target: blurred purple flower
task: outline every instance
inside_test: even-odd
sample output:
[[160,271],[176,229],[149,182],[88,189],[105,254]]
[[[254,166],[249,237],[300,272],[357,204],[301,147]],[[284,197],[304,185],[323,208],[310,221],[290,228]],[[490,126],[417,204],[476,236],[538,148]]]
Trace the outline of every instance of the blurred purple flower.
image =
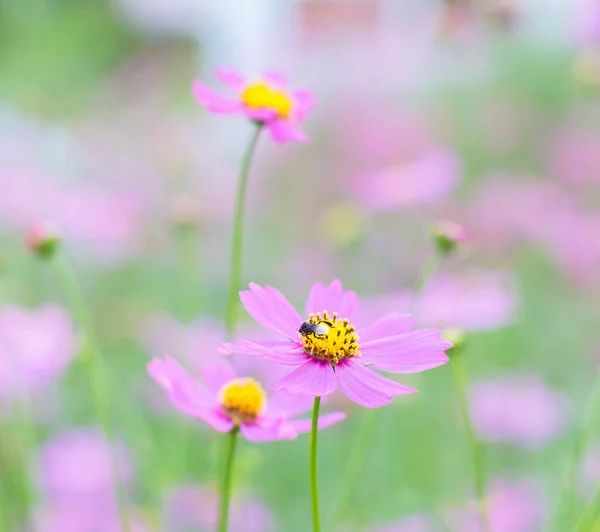
[[527,447],[535,448],[556,437],[565,429],[567,422],[568,403],[565,397],[548,387],[537,375],[523,374],[514,374],[497,377],[492,380],[482,380],[474,382],[469,397],[469,409],[476,431],[483,440],[490,442],[508,442]]
[[364,327],[358,321],[358,299],[354,291],[343,291],[340,280],[335,280],[328,287],[318,283],[313,286],[305,306],[306,322],[278,290],[270,286],[264,287],[251,283],[249,290],[240,292],[240,298],[248,313],[266,329],[287,339],[283,340],[253,341],[246,340],[221,345],[222,354],[234,353],[263,356],[285,366],[299,366],[279,381],[275,388],[296,395],[325,396],[334,392],[339,386],[349,399],[367,408],[376,408],[390,403],[394,396],[415,393],[413,389],[381,376],[365,366],[370,365],[383,371],[402,373],[420,372],[446,363],[448,358],[444,351],[452,345],[441,338],[440,330],[430,329],[411,331],[415,323],[406,315],[395,313],[389,314]]
[[[83,530],[93,532],[120,531],[118,508],[115,493],[111,452],[106,440],[98,430],[87,428],[72,428],[57,435],[43,445],[39,452],[36,475],[38,488],[42,496],[42,504],[35,514],[36,530],[47,532],[79,532]],[[121,444],[118,449],[118,456],[120,475],[119,482],[129,483],[133,477],[133,470],[125,449]],[[142,530],[138,526],[133,530]]]
[[0,398],[15,397],[45,387],[60,377],[77,353],[77,340],[73,324],[67,313],[57,305],[47,305],[34,309],[26,309],[21,307],[9,306],[0,310]]
[[236,92],[236,96],[229,97],[223,96],[211,89],[201,81],[195,81],[193,87],[194,94],[198,102],[212,112],[219,114],[244,114],[254,121],[265,125],[269,131],[273,140],[280,143],[291,142],[304,142],[309,139],[298,127],[314,104],[314,99],[312,93],[306,90],[289,90],[287,80],[283,75],[273,72],[263,72],[261,77],[258,81],[249,83],[238,71],[220,68],[215,72],[220,81]]
[[600,45],[600,1],[596,0],[581,0],[576,3],[577,10],[575,19],[574,34],[575,43],[581,46],[596,46]]
[[418,324],[429,327],[461,329],[467,331],[474,331],[496,329],[507,325],[513,321],[517,305],[517,298],[507,274],[497,272],[479,272],[459,275],[446,274],[438,276],[425,285],[416,300],[412,303],[413,295],[410,291],[401,291],[366,300],[363,310],[371,317],[383,310],[388,312],[412,310],[414,319]]
[[[174,488],[166,495],[163,506],[165,532],[184,532],[188,531],[207,532],[215,530],[217,526],[218,504],[218,494],[212,486],[206,485],[188,485]],[[248,493],[236,493],[232,496],[230,515],[230,528],[232,532],[238,531],[251,532],[269,532],[276,529],[274,519],[268,508],[254,496]]]
[[361,176],[355,183],[354,192],[357,200],[367,208],[374,211],[389,211],[404,207],[427,205],[441,201],[449,195],[459,182],[461,173],[461,165],[457,156],[451,151],[445,148],[432,148],[410,162],[396,166],[387,167],[380,171]]
[[[309,397],[294,397],[284,392],[276,392],[268,398],[260,382],[251,377],[241,377],[228,362],[223,361],[217,364],[207,365],[202,368],[203,387],[196,381],[171,357],[155,358],[148,364],[148,373],[165,391],[169,400],[175,408],[192,417],[200,419],[219,432],[228,433],[237,426],[245,438],[252,441],[266,441],[284,439],[294,439],[301,433],[310,431],[311,425],[310,420],[297,420],[292,418],[305,412],[311,408],[312,402]],[[319,428],[325,428],[344,419],[346,414],[338,412],[322,416],[319,420]]]
[[[521,480],[513,483],[501,478],[495,478],[490,484],[486,498],[490,528],[490,532],[529,532],[540,529],[546,513],[541,500],[538,486],[529,480]],[[482,532],[475,501],[470,508],[465,510],[450,512],[448,521],[453,524],[452,530],[459,530],[463,532]]]

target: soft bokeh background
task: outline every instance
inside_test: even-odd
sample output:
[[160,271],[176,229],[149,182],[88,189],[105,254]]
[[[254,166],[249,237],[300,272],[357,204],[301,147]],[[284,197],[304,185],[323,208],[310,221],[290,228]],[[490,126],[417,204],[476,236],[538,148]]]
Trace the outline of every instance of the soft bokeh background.
[[[106,451],[81,357],[87,346],[77,334],[53,269],[29,255],[24,244],[27,228],[44,221],[60,229],[65,251],[87,294],[110,371],[111,406],[126,468],[122,470],[139,530],[209,530],[213,527],[219,438],[206,427],[177,414],[145,372],[151,355],[173,354],[193,372],[213,356],[219,339],[226,291],[232,207],[239,159],[252,128],[244,119],[211,116],[194,102],[189,87],[196,76],[215,84],[214,66],[232,66],[254,76],[266,67],[283,70],[296,85],[314,90],[318,104],[306,123],[310,144],[277,146],[265,137],[259,146],[251,176],[244,280],[275,285],[300,306],[312,283],[340,277],[375,314],[409,307],[412,290],[431,251],[429,225],[440,218],[463,223],[471,243],[425,286],[413,309],[421,324],[468,330],[465,358],[471,379],[471,415],[484,442],[493,532],[546,531],[558,492],[557,488],[594,379],[599,355],[600,282],[600,1],[521,0],[246,0],[239,2],[220,0],[2,0],[0,7],[0,356],[2,513],[10,507],[24,524],[22,530],[76,532],[117,530]],[[470,461],[449,366],[400,379],[421,393],[396,400],[370,420],[364,410],[335,398],[332,403],[348,412],[348,421],[321,433],[320,477],[323,518],[328,523],[344,489],[351,497],[338,518],[338,530],[475,530]],[[307,531],[310,522],[307,469],[308,437],[289,442],[241,445],[235,478],[233,531]],[[363,471],[354,486],[341,486],[352,446],[365,421],[373,427]],[[593,434],[578,482],[578,503],[591,495],[600,477],[599,451]]]

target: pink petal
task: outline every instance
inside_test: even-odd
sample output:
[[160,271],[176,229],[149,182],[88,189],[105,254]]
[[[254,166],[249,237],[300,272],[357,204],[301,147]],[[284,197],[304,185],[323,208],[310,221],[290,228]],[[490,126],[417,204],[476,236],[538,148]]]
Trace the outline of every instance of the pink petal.
[[222,386],[236,377],[236,373],[232,365],[225,361],[220,362],[208,365],[204,365],[201,369],[202,380],[208,390],[209,390],[215,394],[218,394]]
[[300,122],[305,120],[306,116],[310,110],[314,107],[315,101],[313,93],[307,90],[298,90],[293,92],[293,96],[295,101],[294,114],[295,119]]
[[220,81],[224,84],[236,90],[240,90],[245,84],[245,79],[243,75],[239,72],[233,69],[223,68],[217,68],[215,72]]
[[322,312],[326,310],[331,314],[336,311],[341,319],[346,317],[352,322],[358,307],[358,299],[356,295],[353,291],[343,291],[341,282],[336,279],[329,286],[325,286],[320,283],[316,283],[311,290],[305,306],[305,311],[307,316],[312,313]]
[[309,138],[304,132],[287,120],[273,120],[268,123],[268,128],[271,136],[274,141],[279,143],[296,142],[308,142]]
[[419,372],[439,366],[447,362],[449,357],[443,352],[453,346],[443,339],[439,330],[435,329],[421,329],[394,336],[391,336],[364,342],[360,342],[362,355],[361,362],[365,364],[374,363],[379,370],[403,373],[410,373]]
[[277,117],[277,112],[270,108],[262,107],[256,108],[245,106],[244,108],[246,113],[251,119],[269,124],[273,122]]
[[303,320],[283,295],[277,290],[270,286],[262,287],[256,284],[250,283],[250,290],[240,292],[240,299],[249,314],[259,323],[267,329],[288,338],[293,339],[297,339],[297,330]]
[[292,395],[284,391],[277,392],[274,392],[269,398],[267,405],[267,410],[266,415],[273,417],[277,417],[290,418],[304,413],[312,408],[314,400],[312,396],[306,395]]
[[283,365],[292,366],[299,366],[306,362],[309,357],[305,352],[303,346],[297,342],[288,340],[280,341],[255,341],[241,340],[233,343],[222,343],[219,347],[218,352],[223,355],[242,354],[253,356],[261,356]]
[[[346,414],[342,412],[335,412],[321,416],[318,421],[318,429],[320,430],[326,428],[346,419]],[[301,420],[286,420],[283,425],[291,427],[298,433],[306,433],[311,431],[312,427],[312,421],[309,419],[305,419]]]
[[193,416],[200,419],[219,432],[226,433],[231,431],[235,425],[233,421],[227,417],[219,410],[204,410],[202,411],[197,411]]
[[266,423],[243,423],[240,428],[242,435],[250,441],[259,442],[270,441],[282,439],[292,439],[294,438],[286,437],[282,438],[280,435],[280,428],[282,424],[282,420],[280,419],[274,422]]
[[297,368],[285,376],[274,387],[274,391],[283,390],[291,394],[305,394],[315,396],[323,396],[331,393],[337,388],[337,380],[332,368],[328,362],[312,359],[303,365]]
[[282,74],[278,72],[272,71],[267,70],[262,72],[261,76],[262,80],[274,88],[285,88],[288,84],[286,77]]
[[414,393],[418,391],[405,386],[383,377],[364,367],[359,363],[352,360],[347,360],[336,366],[336,373],[341,388],[347,397],[356,403],[369,408],[377,408],[381,406],[389,404],[394,396]]
[[361,345],[366,342],[379,339],[385,337],[398,335],[409,331],[415,326],[415,322],[410,318],[410,314],[394,312],[385,315],[374,322],[370,325],[360,330],[360,341]]
[[195,81],[193,85],[193,94],[198,102],[212,112],[222,114],[236,113],[241,112],[243,108],[240,102],[232,98],[224,97],[213,90],[200,81]]

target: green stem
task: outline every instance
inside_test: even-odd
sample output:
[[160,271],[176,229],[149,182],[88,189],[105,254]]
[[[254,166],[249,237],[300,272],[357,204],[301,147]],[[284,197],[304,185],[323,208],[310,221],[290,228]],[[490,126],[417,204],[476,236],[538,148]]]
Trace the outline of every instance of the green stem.
[[319,504],[318,491],[317,462],[318,464],[317,455],[318,427],[319,412],[321,397],[317,396],[314,401],[310,439],[310,475],[311,497],[313,532],[320,532]]
[[[358,477],[362,472],[364,467],[364,463],[368,455],[367,451],[370,445],[373,436],[377,418],[377,411],[374,410],[365,412],[361,426],[356,437],[352,438],[352,445],[344,472],[341,478],[343,479],[341,491],[334,508],[332,515],[332,524],[337,523],[340,518],[344,515],[354,487],[357,483]],[[440,265],[437,254],[433,251],[426,261],[415,284],[410,306],[413,307],[424,285],[436,272]]]
[[224,468],[221,486],[221,491],[218,532],[227,532],[228,528],[229,508],[231,493],[231,485],[233,466],[237,439],[238,439],[239,428],[235,428],[228,433],[228,439],[224,463]]
[[129,511],[125,495],[120,484],[118,458],[115,442],[114,429],[109,412],[109,405],[110,397],[106,386],[104,362],[103,356],[98,345],[92,319],[87,307],[86,300],[79,284],[68,263],[61,255],[57,254],[54,258],[53,263],[57,274],[63,286],[72,312],[78,325],[84,333],[88,355],[85,361],[89,374],[89,380],[93,395],[97,416],[110,446],[113,479],[120,510],[121,525],[124,532],[130,532]]
[[[570,458],[563,475],[559,495],[559,499],[553,520],[560,529],[563,520],[568,520],[571,516],[576,483],[582,457],[593,430],[598,413],[597,409],[600,405],[600,371],[596,376],[587,402],[585,408],[581,426],[576,436]],[[593,511],[600,501],[600,488],[584,511],[584,517],[587,519],[588,514]]]
[[231,245],[229,291],[226,310],[225,325],[228,336],[231,336],[235,327],[236,317],[236,313],[239,297],[238,293],[240,289],[242,272],[243,236],[246,195],[250,166],[257,143],[263,128],[262,124],[258,124],[250,140],[241,162],[239,178],[235,204]]
[[485,498],[485,474],[482,443],[476,437],[471,420],[468,409],[466,396],[468,387],[468,377],[466,368],[463,357],[464,352],[451,355],[450,365],[453,374],[459,406],[471,453],[472,465],[474,477],[474,487],[477,500],[479,517],[481,530],[485,532],[491,532]]

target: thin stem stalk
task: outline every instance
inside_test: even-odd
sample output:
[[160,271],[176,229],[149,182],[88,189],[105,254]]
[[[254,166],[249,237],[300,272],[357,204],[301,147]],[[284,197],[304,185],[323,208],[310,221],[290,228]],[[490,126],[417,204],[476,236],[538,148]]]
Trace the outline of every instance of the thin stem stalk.
[[318,465],[317,447],[318,439],[318,422],[321,397],[316,396],[314,400],[310,439],[310,476],[311,498],[313,532],[320,532],[319,502],[318,491],[318,477],[317,473]]
[[221,485],[221,491],[218,532],[227,532],[228,528],[229,514],[229,510],[231,494],[232,474],[237,440],[239,429],[235,428],[227,434],[227,445],[225,451],[223,473]]
[[241,162],[235,205],[231,243],[229,291],[226,309],[225,322],[226,331],[229,337],[233,334],[236,322],[236,312],[239,298],[238,293],[240,289],[242,274],[242,267],[244,224],[246,199],[246,195],[249,173],[254,153],[261,133],[263,128],[262,124],[258,124],[250,140]]
[[85,343],[87,350],[86,364],[97,416],[110,446],[113,479],[120,512],[121,525],[124,532],[130,532],[130,521],[128,505],[120,481],[118,459],[113,423],[109,411],[110,394],[106,386],[105,362],[97,341],[92,319],[88,309],[85,297],[79,284],[67,261],[58,253],[53,260],[56,273],[62,284],[76,322],[85,335]]

